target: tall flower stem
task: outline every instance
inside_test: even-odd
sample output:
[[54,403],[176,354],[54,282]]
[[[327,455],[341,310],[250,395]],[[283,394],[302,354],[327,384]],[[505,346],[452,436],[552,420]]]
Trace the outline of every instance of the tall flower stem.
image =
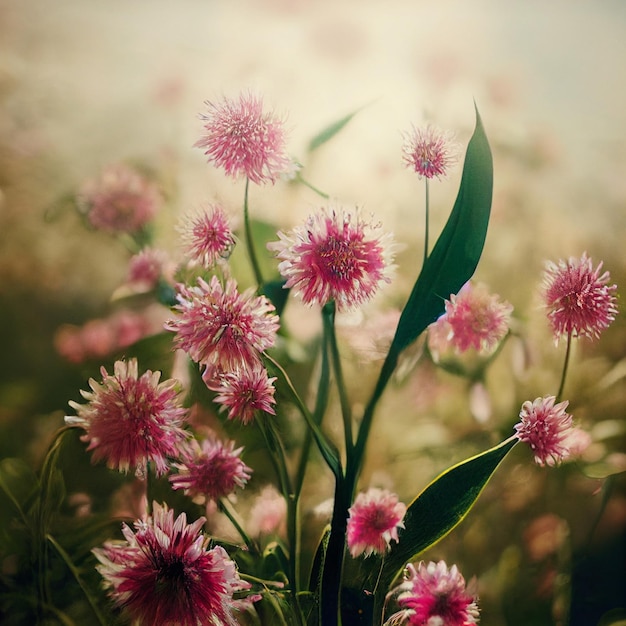
[[556,397],[556,401],[557,403],[561,401],[562,396],[564,389],[570,358],[571,352],[572,336],[572,332],[570,331],[567,337],[565,358],[559,387]]
[[255,280],[259,289],[264,283],[262,275],[255,250],[253,237],[249,214],[249,203],[248,199],[249,195],[249,178],[246,178],[244,194],[244,225],[246,245]]
[[429,181],[427,177],[425,180],[425,223],[424,246],[424,256],[423,258],[424,264],[428,258],[429,252]]
[[218,502],[219,509],[229,520],[241,537],[249,551],[254,554],[258,553],[258,548],[246,532],[243,527],[236,513],[226,498],[221,498]]

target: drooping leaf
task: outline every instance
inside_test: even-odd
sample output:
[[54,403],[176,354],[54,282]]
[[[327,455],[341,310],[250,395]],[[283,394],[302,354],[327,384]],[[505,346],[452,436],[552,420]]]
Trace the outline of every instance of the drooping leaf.
[[362,107],[333,122],[327,126],[310,140],[307,151],[312,152],[331,139],[343,129],[362,108]]

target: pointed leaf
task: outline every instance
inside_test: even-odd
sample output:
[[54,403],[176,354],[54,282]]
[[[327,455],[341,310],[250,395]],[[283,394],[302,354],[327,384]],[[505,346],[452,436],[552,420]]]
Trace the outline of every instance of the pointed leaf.
[[311,139],[308,146],[308,151],[312,152],[331,139],[342,130],[361,109],[362,107],[330,124]]

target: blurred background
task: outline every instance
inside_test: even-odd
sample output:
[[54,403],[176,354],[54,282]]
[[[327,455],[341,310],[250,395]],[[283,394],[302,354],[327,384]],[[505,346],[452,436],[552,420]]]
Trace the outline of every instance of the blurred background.
[[[602,259],[622,295],[626,285],[626,6],[622,0],[530,2],[499,1],[319,0],[151,0],[57,0],[47,7],[34,0],[0,0],[0,457],[21,457],[36,467],[53,431],[61,425],[68,404],[102,364],[110,366],[116,354],[74,362],[58,353],[59,328],[113,315],[119,306],[110,297],[125,279],[129,254],[123,243],[104,233],[86,229],[71,200],[81,185],[111,163],[131,162],[157,179],[167,201],[155,224],[154,245],[175,251],[179,215],[211,201],[240,211],[244,188],[207,165],[201,151],[192,147],[200,134],[204,101],[236,96],[244,88],[263,94],[266,106],[284,115],[290,130],[289,151],[304,164],[305,178],[340,202],[373,212],[405,245],[391,298],[399,307],[410,288],[421,253],[423,186],[401,163],[402,130],[429,122],[454,130],[464,146],[472,133],[476,102],[494,153],[495,184],[492,220],[477,278],[514,305],[523,338],[509,343],[480,387],[423,363],[413,365],[386,398],[363,480],[395,488],[407,502],[442,469],[508,436],[522,401],[556,392],[564,347],[555,348],[541,312],[538,294],[544,262],[588,253],[596,263]],[[484,625],[610,624],[623,601],[626,503],[624,424],[626,401],[626,330],[622,302],[618,319],[598,342],[576,344],[567,393],[574,416],[594,440],[582,462],[549,471],[533,467],[527,451],[515,449],[461,527],[423,557],[457,562],[467,578],[477,575]],[[286,229],[321,204],[311,189],[278,183],[274,187],[251,189],[252,211],[258,218]],[[461,167],[431,187],[433,234],[444,224],[458,188]],[[306,143],[324,126],[356,110],[357,114],[340,134],[309,158]],[[345,353],[356,374],[374,379],[377,363],[362,364],[346,333]],[[317,326],[313,315],[300,310],[291,323],[294,336],[309,337]],[[345,319],[346,328],[359,326],[361,320]],[[322,496],[310,493],[312,506]]]

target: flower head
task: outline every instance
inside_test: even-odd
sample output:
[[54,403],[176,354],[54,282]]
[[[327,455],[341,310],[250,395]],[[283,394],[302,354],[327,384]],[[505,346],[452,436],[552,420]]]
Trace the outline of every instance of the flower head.
[[216,501],[230,494],[238,487],[243,488],[251,476],[252,471],[240,458],[243,447],[235,449],[233,441],[223,442],[217,440],[205,439],[201,446],[193,439],[189,452],[185,455],[184,463],[174,464],[178,470],[178,474],[169,477],[173,489],[184,489],[186,494],[198,501],[212,500]]
[[371,488],[367,492],[358,494],[352,506],[349,510],[350,515],[348,519],[347,530],[347,541],[350,552],[354,558],[364,553],[366,557],[374,553],[384,554],[389,547],[391,540],[398,542],[398,528],[404,528],[403,520],[406,510],[406,506],[398,500],[398,496],[386,490]]
[[390,282],[389,276],[394,248],[391,242],[391,234],[378,234],[379,224],[373,225],[363,220],[358,212],[334,211],[324,211],[309,217],[305,224],[295,228],[288,234],[278,232],[280,241],[268,243],[268,249],[273,250],[281,261],[278,267],[280,273],[287,279],[285,288],[293,288],[306,304],[316,303],[322,306],[334,299],[339,310],[350,309],[370,299],[376,292],[381,282]]
[[515,426],[516,436],[519,440],[528,444],[533,452],[536,463],[542,466],[546,465],[553,466],[559,463],[570,455],[570,440],[573,444],[575,440],[570,438],[573,430],[572,423],[572,417],[565,411],[569,403],[566,401],[555,404],[555,396],[547,396],[542,398],[536,398],[533,402],[527,401],[523,403],[520,413],[520,421]]
[[420,178],[430,179],[434,177],[441,177],[446,175],[449,168],[458,161],[460,154],[459,146],[454,141],[454,134],[446,131],[441,130],[429,124],[424,128],[412,127],[411,131],[404,134],[403,157],[406,166],[416,172]]
[[291,161],[285,151],[285,131],[283,122],[273,113],[264,113],[262,99],[250,93],[240,93],[238,100],[226,99],[219,103],[205,102],[209,110],[208,114],[200,116],[204,121],[205,135],[194,145],[204,150],[209,162],[224,169],[227,175],[236,178],[242,176],[257,184],[275,181],[282,173],[290,169]]
[[250,511],[248,525],[249,532],[252,537],[259,537],[273,534],[284,535],[286,530],[287,505],[284,496],[272,485],[265,485],[256,497],[253,505]]
[[210,367],[216,366],[225,371],[231,371],[258,363],[260,359],[259,354],[274,344],[278,325],[278,316],[273,313],[276,308],[263,296],[256,296],[252,288],[240,295],[235,281],[229,279],[224,287],[214,275],[209,283],[200,278],[196,287],[179,286],[178,304],[175,308],[181,313],[179,317],[166,323],[165,328],[176,333],[175,344],[190,355],[193,360]]
[[137,475],[141,477],[145,475],[148,462],[153,462],[157,476],[164,474],[168,466],[166,457],[178,457],[188,437],[187,432],[181,428],[187,411],[181,405],[179,383],[174,380],[159,381],[161,373],[148,370],[139,377],[137,359],[127,361],[116,361],[113,375],[108,374],[105,368],[101,368],[102,384],[90,379],[91,392],[80,391],[88,403],[83,405],[70,401],[70,406],[76,410],[78,416],[65,416],[66,423],[84,428],[86,432],[81,439],[89,443],[88,450],[93,450],[93,462],[105,460],[109,468],[126,472],[133,466]]
[[166,258],[166,254],[162,251],[151,248],[145,248],[130,258],[127,273],[127,282],[136,287],[147,290],[155,288],[162,275]]
[[544,277],[544,300],[547,310],[547,314],[556,342],[563,336],[584,336],[590,339],[598,338],[600,334],[614,319],[617,312],[615,292],[617,285],[608,285],[610,278],[609,272],[602,272],[602,261],[594,270],[592,261],[584,252],[580,260],[570,256],[568,261],[560,260],[558,264],[547,262]]
[[122,525],[125,542],[110,542],[93,551],[100,562],[98,569],[116,605],[122,609],[131,620],[141,626],[151,626],[155,624],[185,626],[214,626],[225,624],[234,626],[236,622],[231,611],[233,592],[249,589],[249,584],[240,580],[234,563],[220,545],[208,550],[208,540],[201,531],[206,520],[202,517],[188,525],[184,512],[175,519],[173,511],[154,503],[153,516],[146,521],[136,521],[134,532],[127,524]]
[[107,167],[98,178],[85,183],[79,193],[79,201],[87,215],[89,221],[95,228],[111,233],[127,232],[134,233],[142,229],[154,216],[162,204],[163,199],[156,186],[136,171],[123,164],[118,164]]

